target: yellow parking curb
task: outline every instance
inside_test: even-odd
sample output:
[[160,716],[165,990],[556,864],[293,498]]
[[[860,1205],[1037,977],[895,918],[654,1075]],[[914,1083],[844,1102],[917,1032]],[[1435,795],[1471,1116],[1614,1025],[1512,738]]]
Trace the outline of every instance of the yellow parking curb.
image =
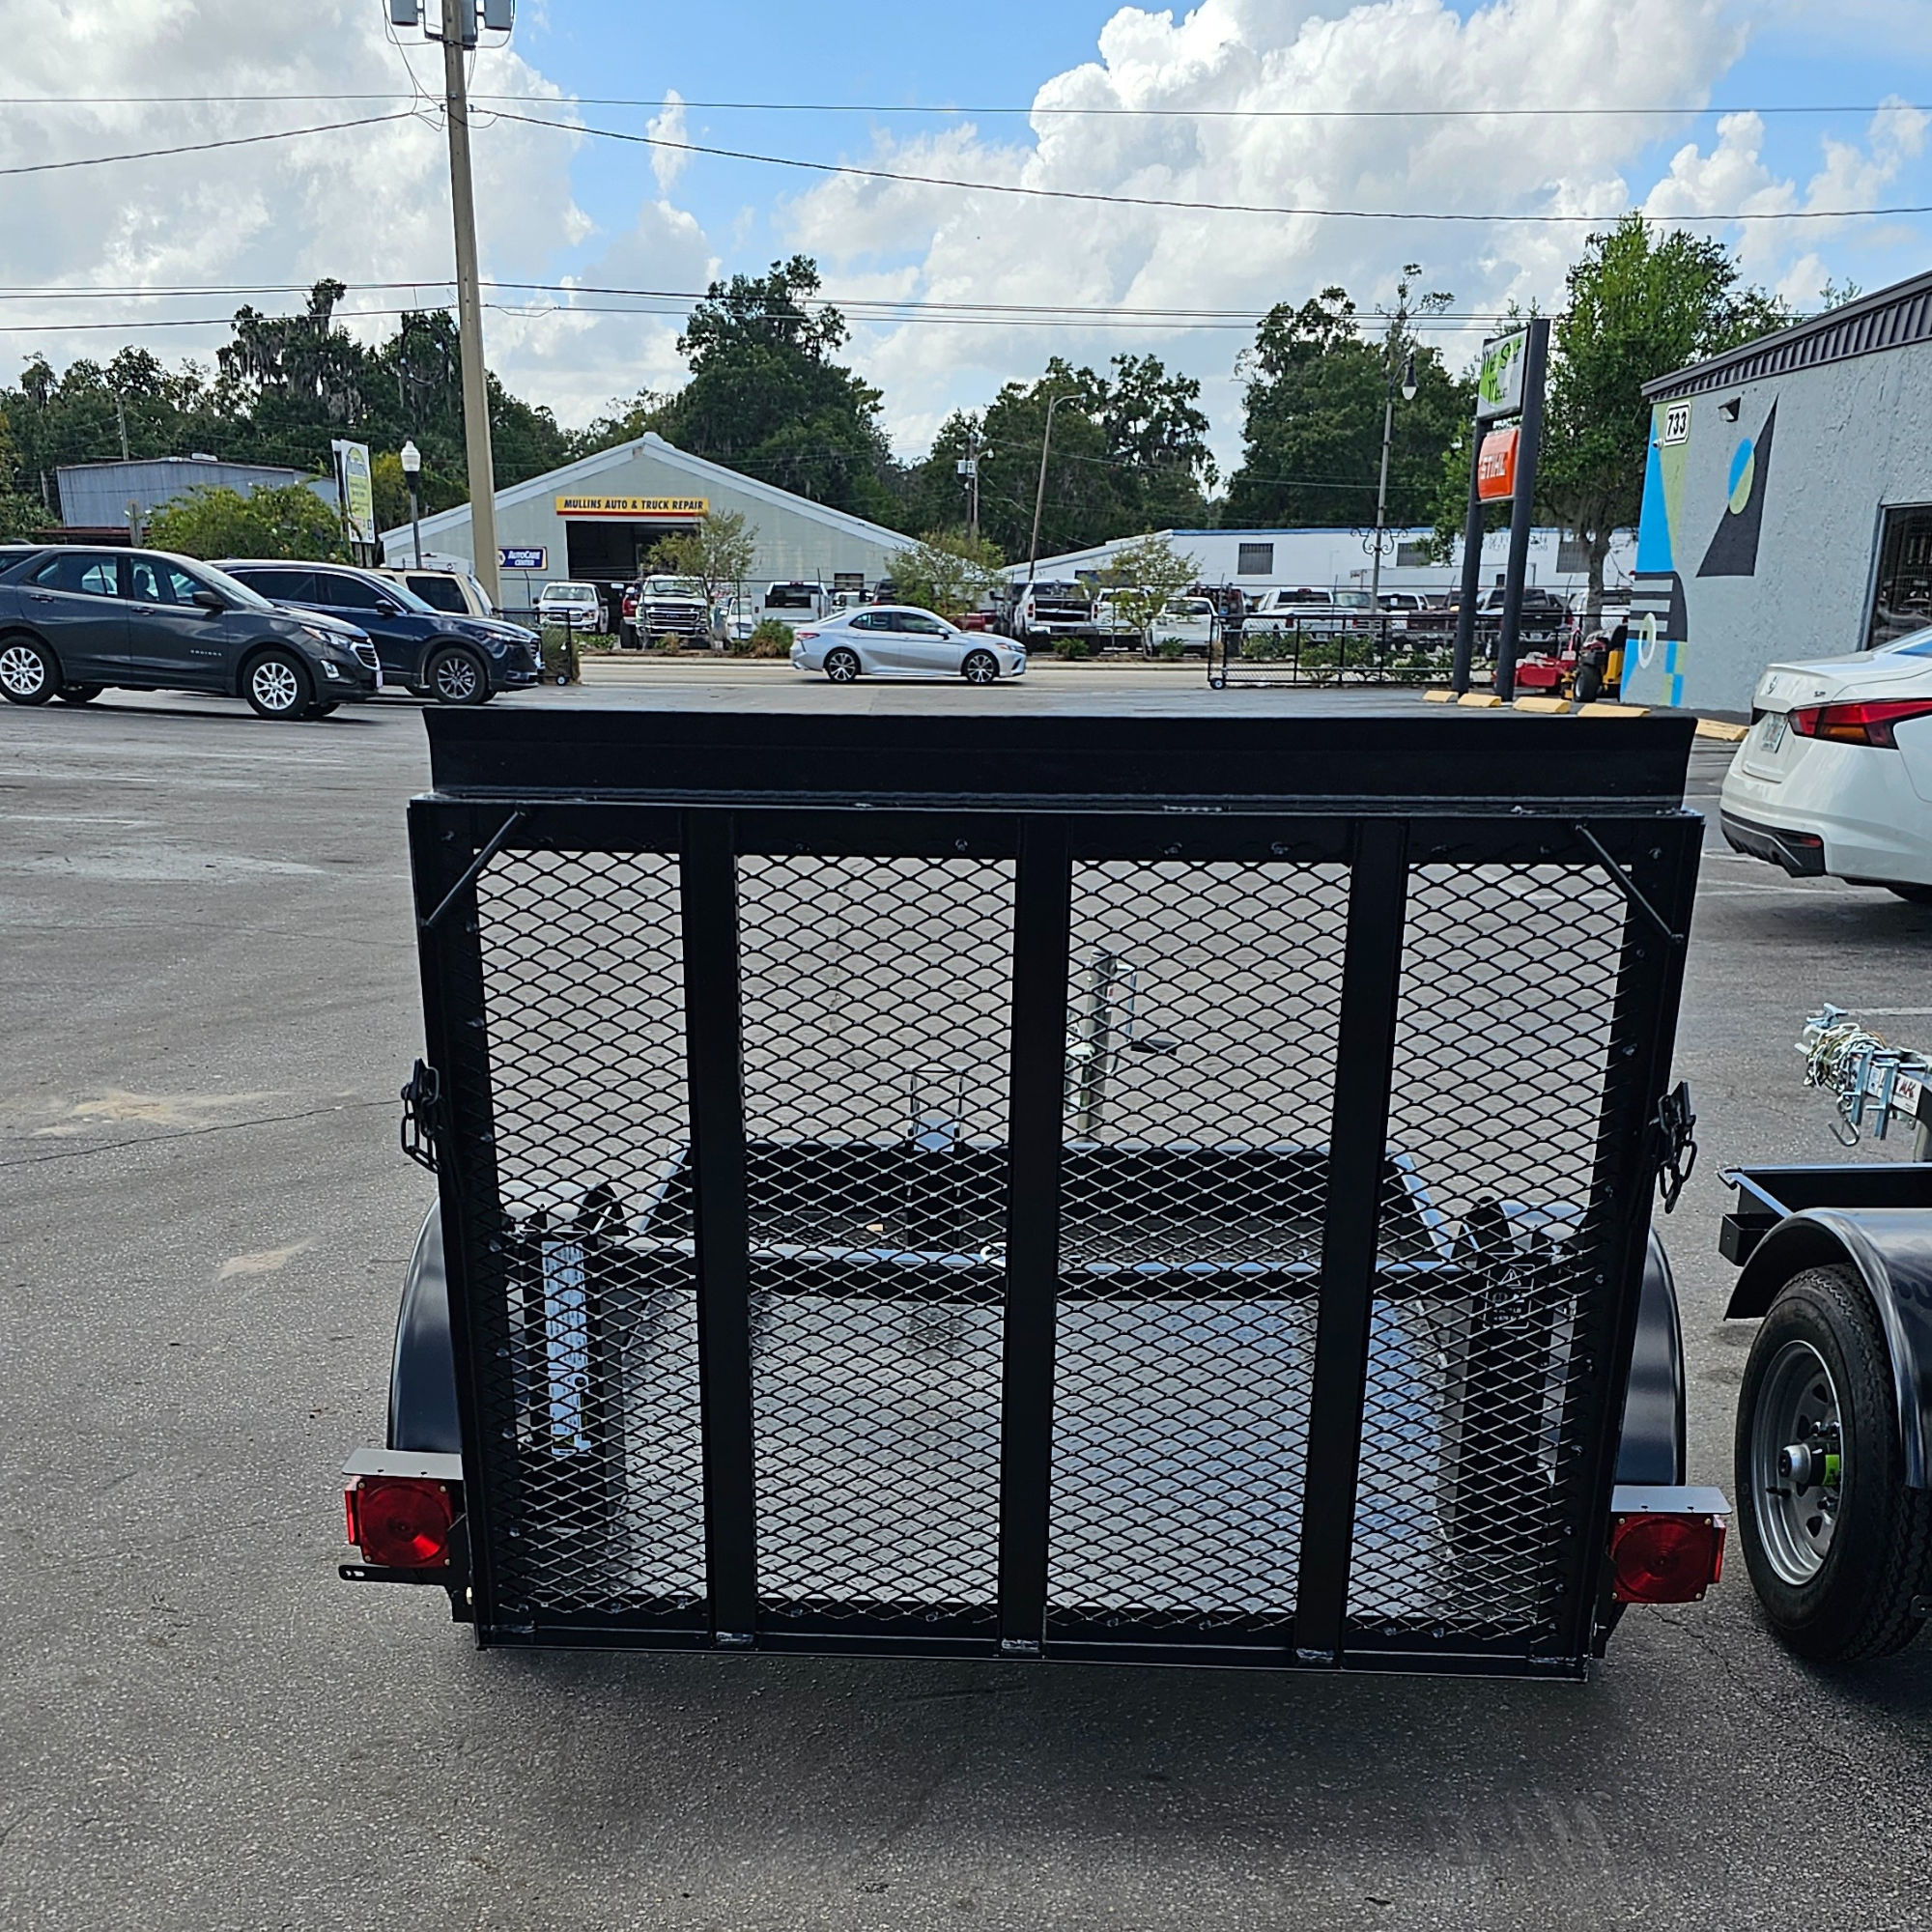
[[1523,712],[1552,715],[1568,714],[1569,700],[1551,696],[1527,696],[1514,699],[1513,708]]
[[1459,706],[1466,708],[1501,708],[1503,699],[1493,692],[1481,693],[1472,691],[1462,694],[1456,700]]
[[1452,688],[1443,687],[1429,689],[1423,693],[1424,701],[1439,703],[1452,703],[1456,701],[1457,695]]
[[1627,705],[1608,701],[1597,701],[1580,705],[1576,715],[1582,717],[1624,718],[1634,718],[1648,716],[1648,707]]
[[1748,726],[1714,720],[1699,719],[1694,728],[1694,736],[1730,743],[1740,742],[1748,735]]

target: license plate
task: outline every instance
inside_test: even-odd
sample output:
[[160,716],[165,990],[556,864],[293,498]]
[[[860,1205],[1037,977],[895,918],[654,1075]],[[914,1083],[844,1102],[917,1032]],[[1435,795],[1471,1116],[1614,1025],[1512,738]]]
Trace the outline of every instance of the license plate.
[[1768,720],[1762,748],[1768,753],[1776,753],[1780,747],[1788,729],[1788,714],[1775,713]]

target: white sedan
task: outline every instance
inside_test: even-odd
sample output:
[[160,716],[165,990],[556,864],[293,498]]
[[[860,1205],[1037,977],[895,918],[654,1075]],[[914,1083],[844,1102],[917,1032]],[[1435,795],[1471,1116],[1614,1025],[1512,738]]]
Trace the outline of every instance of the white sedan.
[[1766,670],[1753,696],[1753,723],[1725,778],[1720,800],[1722,831],[1733,849],[1774,863],[1793,876],[1831,875],[1887,889],[1916,902],[1932,904],[1932,631],[1926,629],[1874,651],[1814,661],[1775,664]]
[[871,605],[844,611],[799,627],[789,658],[794,668],[822,673],[832,682],[844,683],[862,675],[911,677],[956,676],[980,685],[1025,674],[1026,653],[1009,640],[992,634],[963,631],[929,611],[906,606]]

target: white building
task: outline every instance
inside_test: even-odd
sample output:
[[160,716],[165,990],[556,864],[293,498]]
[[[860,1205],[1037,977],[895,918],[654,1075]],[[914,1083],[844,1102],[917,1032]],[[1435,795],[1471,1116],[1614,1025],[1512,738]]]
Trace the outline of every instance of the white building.
[[[869,586],[889,573],[889,556],[907,543],[906,536],[680,450],[653,432],[497,493],[495,508],[504,608],[533,608],[546,582],[583,581],[613,588],[634,580],[650,549],[667,534],[692,528],[713,510],[737,510],[755,533],[755,554],[746,585],[760,590],[771,582],[806,581],[836,588]],[[475,561],[468,504],[421,520],[422,554]],[[414,532],[407,526],[382,534],[384,561],[393,567],[413,561]]]
[[[1200,583],[1236,586],[1257,595],[1269,588],[1366,587],[1373,567],[1370,533],[1350,528],[1182,530],[1159,531],[1179,554],[1196,558]],[[1461,586],[1461,565],[1424,562],[1424,546],[1434,533],[1426,527],[1386,531],[1381,582],[1385,589],[1444,590]],[[1573,597],[1587,586],[1587,556],[1581,546],[1549,527],[1532,532],[1527,568],[1527,582]],[[1063,581],[1104,572],[1116,553],[1140,538],[1123,536],[1091,548],[1039,559],[1033,572],[1037,580]],[[1634,579],[1635,532],[1622,532],[1613,543],[1604,571],[1606,588],[1627,590]],[[1492,532],[1484,541],[1483,588],[1501,582],[1507,561],[1508,531]],[[1022,562],[1008,573],[1014,582],[1025,582],[1029,568]]]

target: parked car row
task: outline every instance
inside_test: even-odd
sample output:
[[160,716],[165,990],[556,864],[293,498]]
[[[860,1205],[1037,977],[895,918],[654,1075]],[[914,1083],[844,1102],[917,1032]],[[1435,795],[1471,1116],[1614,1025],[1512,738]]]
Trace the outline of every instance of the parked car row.
[[404,690],[442,703],[474,704],[540,681],[536,634],[494,617],[437,609],[393,575],[344,566],[239,558],[215,564],[161,552],[118,548],[11,546],[0,549],[0,695],[14,703],[89,702],[107,688],[210,693],[243,697],[263,718],[317,718],[387,690]]

